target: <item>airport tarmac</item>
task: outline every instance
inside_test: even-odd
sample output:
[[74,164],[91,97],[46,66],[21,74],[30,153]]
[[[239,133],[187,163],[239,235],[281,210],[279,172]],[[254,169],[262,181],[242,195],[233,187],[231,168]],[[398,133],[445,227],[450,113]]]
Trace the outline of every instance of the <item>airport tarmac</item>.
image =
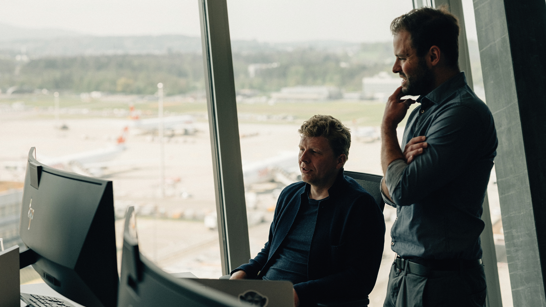
[[[146,256],[168,272],[191,272],[199,277],[215,278],[221,275],[219,244],[217,231],[209,229],[203,222],[205,216],[215,211],[215,198],[208,123],[196,122],[197,133],[166,138],[163,151],[165,184],[163,190],[161,183],[161,147],[158,138],[152,135],[134,135],[130,132],[126,142],[126,148],[103,173],[103,177],[113,181],[116,207],[119,216],[123,215],[123,209],[130,205],[136,206],[140,216],[137,223],[141,250]],[[0,165],[13,161],[24,161],[30,147],[36,146],[39,160],[41,155],[51,157],[93,150],[113,145],[121,133],[126,121],[122,119],[70,119],[62,120],[69,130],[56,130],[54,121],[48,118],[26,120],[21,114],[0,114],[0,143],[6,148],[0,152]],[[240,123],[239,128],[243,164],[259,161],[287,151],[297,152],[299,137],[297,130],[300,124],[250,124]],[[275,206],[277,189],[282,186],[270,184],[248,188],[247,192],[255,195],[247,214],[261,217],[249,226],[250,247],[252,257],[260,250],[267,239],[269,225],[273,214],[271,210]],[[353,171],[381,174],[379,141],[354,139],[345,169]],[[388,206],[385,211],[387,226],[383,259],[376,286],[370,296],[370,306],[382,306],[385,295],[388,274],[394,255],[390,248],[390,227],[396,211]],[[505,263],[498,263],[505,306],[511,306],[507,267]],[[23,174],[18,174],[1,169],[0,181],[21,181]],[[493,214],[499,214],[498,200],[489,196]],[[121,244],[121,219],[116,224],[118,244]]]

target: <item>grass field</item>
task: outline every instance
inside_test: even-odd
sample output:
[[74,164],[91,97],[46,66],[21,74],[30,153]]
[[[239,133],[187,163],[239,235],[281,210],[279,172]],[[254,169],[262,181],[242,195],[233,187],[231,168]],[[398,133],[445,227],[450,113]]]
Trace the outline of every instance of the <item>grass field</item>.
[[[362,126],[379,126],[383,115],[385,103],[376,101],[319,101],[315,102],[282,102],[273,104],[259,103],[251,104],[241,103],[237,104],[239,122],[252,123],[266,122],[270,124],[282,124],[293,123],[298,124],[316,114],[326,114],[334,116],[347,124],[352,124]],[[125,117],[129,117],[129,106],[133,105],[141,114],[143,118],[157,116],[158,101],[153,97],[123,96],[108,96],[89,102],[82,102],[79,96],[73,95],[69,96],[61,96],[59,100],[61,118]],[[30,118],[38,118],[43,119],[54,116],[54,100],[52,95],[32,94],[22,95],[0,96],[0,105],[13,109],[36,110]],[[165,116],[180,114],[191,114],[196,116],[196,120],[206,121],[207,115],[207,106],[204,100],[191,102],[166,98],[164,104]]]

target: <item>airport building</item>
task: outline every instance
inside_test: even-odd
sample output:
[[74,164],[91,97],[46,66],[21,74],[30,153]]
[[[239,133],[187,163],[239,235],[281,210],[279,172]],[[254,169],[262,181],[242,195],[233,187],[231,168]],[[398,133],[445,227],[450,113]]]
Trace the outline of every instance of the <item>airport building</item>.
[[299,86],[295,87],[286,87],[282,88],[280,92],[271,93],[271,99],[278,101],[322,101],[333,100],[342,98],[342,93],[339,88],[334,87],[320,86]]
[[392,77],[392,76],[385,72],[382,72],[372,77],[366,77],[362,79],[362,87],[363,95],[365,99],[375,100],[386,101],[389,96],[400,86],[401,79]]
[[23,191],[21,183],[9,182],[0,182],[0,236],[3,240],[3,244],[7,246],[20,243],[19,232],[19,223],[21,207],[21,202]]

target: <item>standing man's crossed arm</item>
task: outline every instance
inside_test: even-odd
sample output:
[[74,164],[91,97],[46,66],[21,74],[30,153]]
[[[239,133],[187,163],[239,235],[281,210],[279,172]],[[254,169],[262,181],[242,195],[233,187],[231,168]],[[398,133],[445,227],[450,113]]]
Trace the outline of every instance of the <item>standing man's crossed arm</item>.
[[[402,152],[398,141],[396,128],[406,115],[410,105],[416,102],[410,99],[402,100],[402,87],[399,87],[389,98],[387,101],[381,128],[381,138],[382,142],[381,151],[381,162],[383,174],[386,179],[389,166],[394,162],[397,164],[398,174],[417,156],[423,153],[423,151],[428,145],[425,141],[427,137],[423,136],[415,137],[407,144]],[[385,180],[381,182],[381,189],[384,195],[392,201]]]

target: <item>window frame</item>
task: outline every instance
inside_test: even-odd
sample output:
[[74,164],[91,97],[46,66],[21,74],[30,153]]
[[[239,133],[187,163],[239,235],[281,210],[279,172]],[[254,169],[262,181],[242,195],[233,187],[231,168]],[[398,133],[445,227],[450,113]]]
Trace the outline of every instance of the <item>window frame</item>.
[[250,257],[250,251],[241,155],[232,56],[227,7],[227,0],[199,0],[199,6],[201,25],[201,31],[207,101],[210,130],[211,146],[217,209],[217,217],[222,269],[222,273],[226,275],[237,266],[247,262]]

